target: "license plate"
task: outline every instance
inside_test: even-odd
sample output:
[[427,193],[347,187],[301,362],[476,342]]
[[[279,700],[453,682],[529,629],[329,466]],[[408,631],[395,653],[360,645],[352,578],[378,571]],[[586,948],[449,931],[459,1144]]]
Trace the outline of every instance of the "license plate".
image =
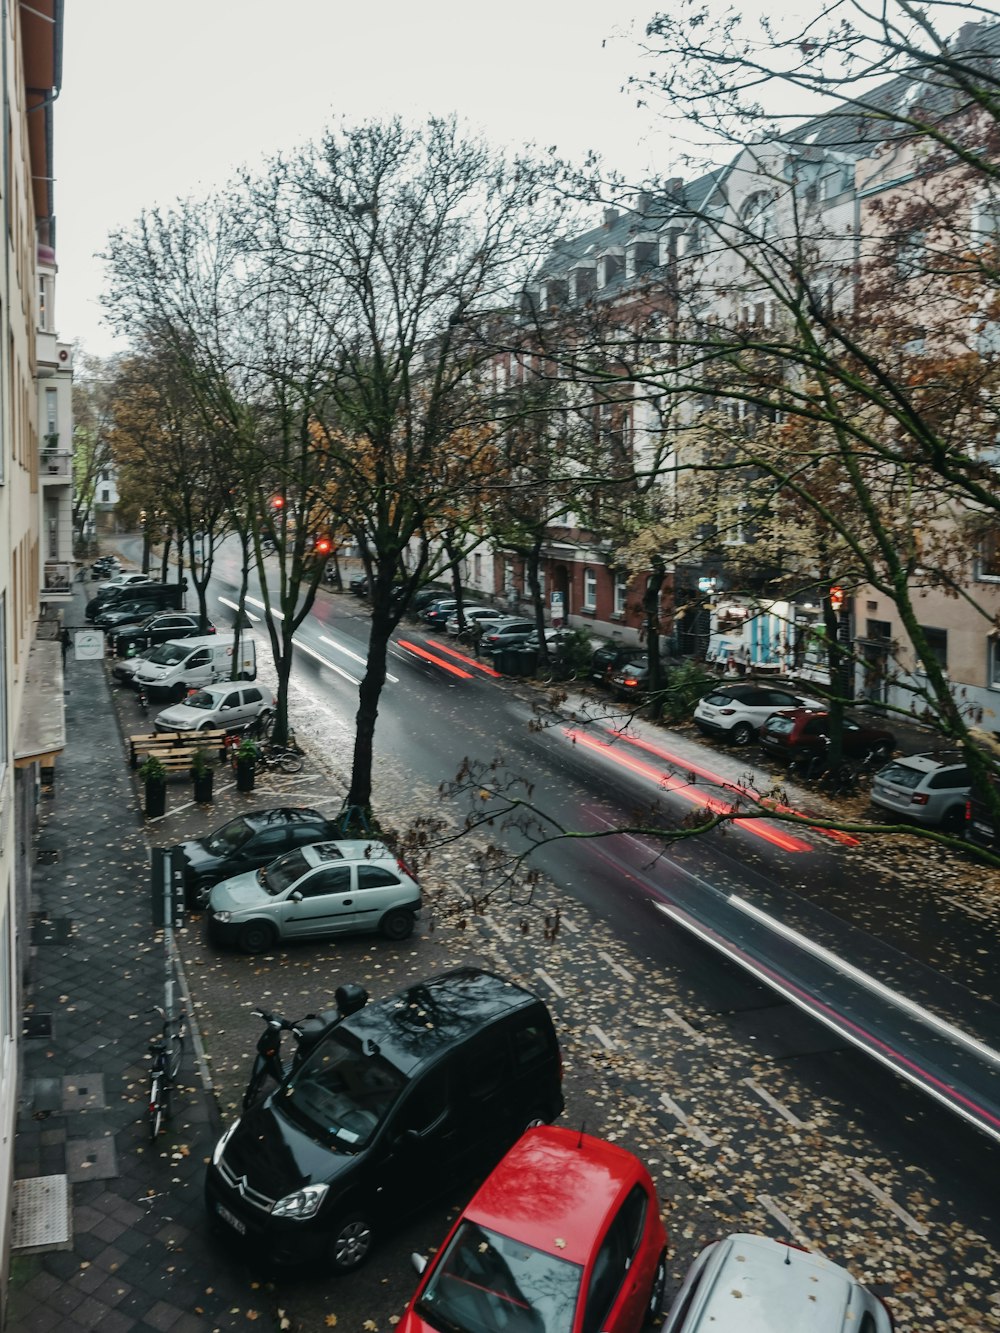
[[246,1227],[243,1222],[222,1204],[216,1203],[216,1209],[219,1217],[235,1229],[239,1234],[244,1235],[246,1232]]

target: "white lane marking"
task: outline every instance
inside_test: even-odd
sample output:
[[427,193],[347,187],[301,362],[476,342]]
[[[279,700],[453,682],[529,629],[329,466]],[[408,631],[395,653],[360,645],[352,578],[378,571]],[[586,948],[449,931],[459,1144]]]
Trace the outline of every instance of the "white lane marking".
[[510,945],[510,938],[502,929],[493,918],[488,915],[484,915],[483,919],[485,924],[495,933],[503,944]]
[[548,974],[540,969],[535,969],[535,973],[555,994],[561,998],[566,998],[566,994]]
[[347,671],[329,660],[306,644],[295,638],[294,643],[297,648],[318,660],[322,664],[354,685],[360,685],[359,681]]
[[[218,597],[220,603],[238,612],[239,608],[238,604],[225,597]],[[249,612],[244,609],[244,613],[254,622],[259,622],[261,618],[251,612]]]
[[811,997],[805,996],[790,983],[782,980],[716,931],[702,925],[687,913],[669,903],[653,902],[654,907],[697,938],[702,940],[766,984],[769,988],[841,1036],[843,1040],[859,1049],[914,1085],[951,1111],[1000,1142],[1000,1133],[995,1126],[976,1114],[981,1108],[972,1109],[937,1086],[921,1073],[915,1072],[894,1052],[882,1051],[862,1029],[857,1030],[841,1016],[831,1017],[828,1010],[824,1012]]
[[943,899],[963,911],[980,919],[987,919],[989,914],[972,906],[960,898],[950,895],[942,895]]
[[660,1102],[681,1125],[688,1134],[707,1147],[717,1147],[716,1141],[712,1139],[702,1130],[697,1125],[693,1124],[688,1116],[678,1104],[665,1093],[661,1093]]
[[759,1203],[769,1215],[775,1219],[788,1235],[814,1253],[821,1253],[806,1234],[800,1230],[787,1214],[778,1206],[770,1196],[760,1193],[757,1197]]
[[572,934],[579,934],[580,930],[580,927],[574,923],[571,919],[564,914],[560,914],[560,928],[568,929]]
[[773,1096],[751,1078],[743,1078],[743,1083],[753,1091],[757,1096],[790,1124],[798,1128],[805,1128],[807,1123],[802,1120],[779,1100]]
[[663,1012],[669,1017],[670,1021],[687,1035],[695,1042],[699,1044],[705,1042],[705,1037],[700,1033],[681,1016],[672,1009],[667,1006]]
[[[341,644],[324,635],[320,635],[320,640],[330,645],[363,667],[367,667],[367,662],[365,658],[355,653]],[[398,678],[387,672],[386,675],[386,681],[393,683],[398,683]]]
[[928,1235],[930,1229],[897,1203],[890,1194],[868,1178],[861,1172],[854,1168],[848,1168],[848,1174],[881,1203],[889,1211],[906,1225],[911,1231],[923,1237]]
[[626,969],[614,961],[610,955],[606,952],[598,951],[598,956],[606,963],[613,972],[625,981],[631,983],[635,980],[634,976]]
[[[247,595],[245,601],[250,604],[258,607],[266,612],[266,604],[262,601]],[[272,606],[270,612],[272,618],[279,621],[283,621],[284,617],[283,613]]]
[[996,1065],[1000,1067],[1000,1053],[926,1010],[911,1000],[888,987],[803,935],[778,921],[736,895],[730,895],[729,902],[747,914],[765,923],[775,932],[794,942],[801,949],[812,954],[853,980],[910,1013],[924,1023]]
[[607,1050],[613,1050],[617,1048],[614,1040],[607,1036],[599,1026],[595,1024],[590,1024],[587,1030],[593,1034],[601,1045]]

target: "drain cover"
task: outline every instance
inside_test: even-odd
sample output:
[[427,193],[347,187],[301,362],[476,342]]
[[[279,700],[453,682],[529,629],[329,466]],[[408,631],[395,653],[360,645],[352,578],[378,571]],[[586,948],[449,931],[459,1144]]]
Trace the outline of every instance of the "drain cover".
[[52,1036],[52,1013],[31,1013],[23,1016],[22,1025],[22,1037],[27,1038],[46,1038]]
[[15,1181],[12,1215],[12,1249],[32,1253],[54,1250],[65,1250],[71,1248],[71,1217],[67,1175],[53,1175]]
[[58,849],[46,849],[38,851],[37,858],[37,864],[52,864],[56,863],[60,860],[61,854]]

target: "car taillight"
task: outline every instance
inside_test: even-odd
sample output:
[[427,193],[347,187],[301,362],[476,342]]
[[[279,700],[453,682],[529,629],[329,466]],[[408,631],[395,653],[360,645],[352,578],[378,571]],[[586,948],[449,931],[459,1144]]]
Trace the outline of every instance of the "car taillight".
[[623,679],[622,684],[627,687],[632,687],[638,685],[638,679],[631,677],[627,677]]
[[417,880],[417,876],[407,865],[401,858],[397,858],[397,867],[400,872],[406,875],[415,881]]
[[911,797],[911,803],[919,805],[926,805],[928,802],[928,798],[927,794],[921,793],[914,793]]
[[729,708],[720,708],[720,715],[733,715],[736,710]]
[[965,820],[967,824],[972,821],[972,809],[971,800],[967,800],[965,807]]

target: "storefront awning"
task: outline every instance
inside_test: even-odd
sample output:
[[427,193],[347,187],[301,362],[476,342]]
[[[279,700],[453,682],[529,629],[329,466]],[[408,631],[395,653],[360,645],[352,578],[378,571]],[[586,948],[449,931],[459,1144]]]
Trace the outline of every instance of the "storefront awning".
[[14,746],[14,762],[16,767],[26,767],[36,761],[44,767],[52,767],[56,756],[65,748],[65,719],[61,646],[58,640],[36,640],[29,652],[25,685],[22,696],[21,715]]

